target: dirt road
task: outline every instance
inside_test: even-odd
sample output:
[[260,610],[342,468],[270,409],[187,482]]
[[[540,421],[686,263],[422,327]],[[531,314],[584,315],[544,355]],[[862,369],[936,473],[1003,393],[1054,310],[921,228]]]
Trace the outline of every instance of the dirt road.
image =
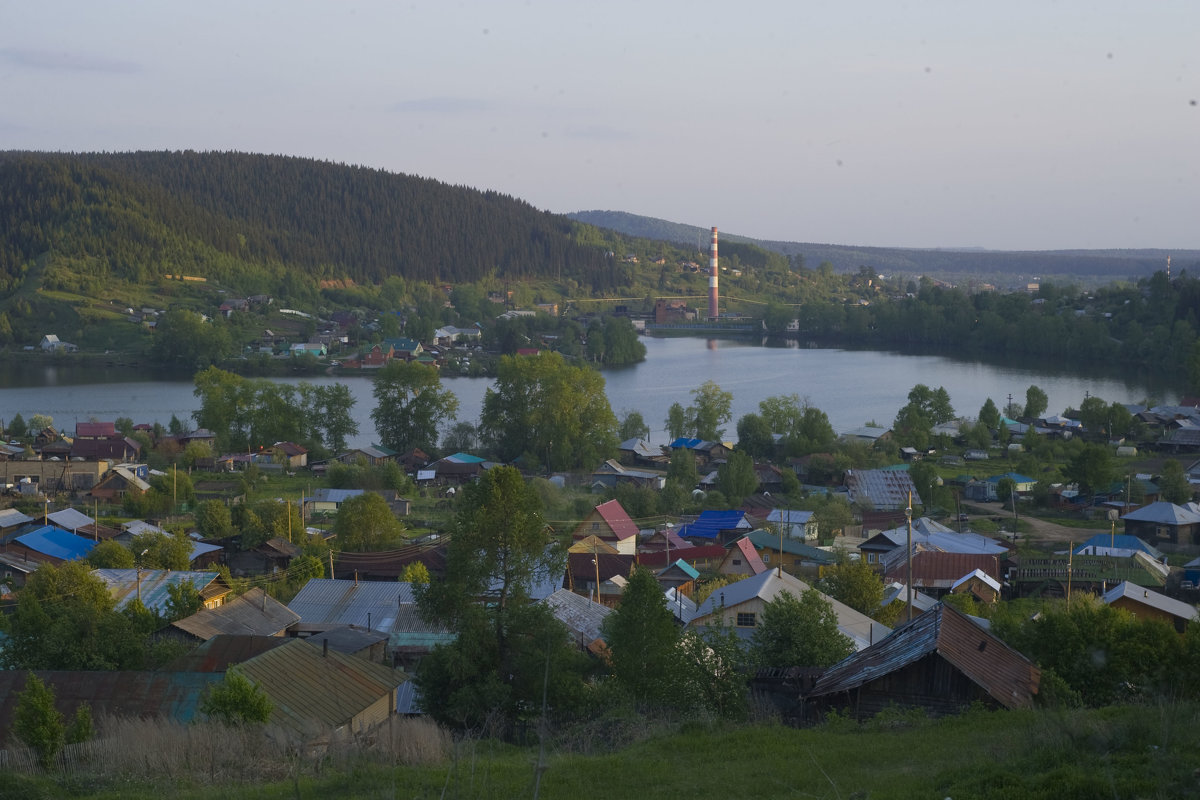
[[[1094,519],[1089,527],[1083,528],[1062,525],[1021,514],[1018,508],[1018,514],[1023,531],[1020,535],[1035,544],[1050,547],[1064,546],[1073,543],[1077,545],[1086,541],[1096,534],[1107,534],[1112,531],[1111,523],[1103,519]],[[967,528],[971,530],[970,521],[974,519],[1001,519],[1000,525],[1009,532],[1002,538],[1010,539],[1013,526],[1013,515],[1011,510],[1004,509],[1000,503],[971,503],[969,508],[985,512],[968,515]]]

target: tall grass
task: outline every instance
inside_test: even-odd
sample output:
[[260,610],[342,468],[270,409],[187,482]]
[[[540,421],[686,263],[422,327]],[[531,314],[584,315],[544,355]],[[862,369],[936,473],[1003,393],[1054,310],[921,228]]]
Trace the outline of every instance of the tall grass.
[[739,725],[718,721],[646,721],[639,730],[636,717],[618,718],[553,733],[543,760],[536,749],[471,738],[454,740],[430,721],[397,719],[368,738],[306,751],[257,733],[197,725],[188,727],[129,722],[105,729],[104,744],[51,777],[27,777],[12,769],[0,769],[0,798],[53,797],[207,800],[218,798],[496,798],[531,797],[536,770],[543,769],[540,797],[653,798],[917,798],[1167,798],[1200,797],[1196,771],[1200,764],[1200,705],[1164,703],[1093,710],[973,711],[940,720],[897,708],[861,725],[843,717],[815,729],[792,729],[768,722]]

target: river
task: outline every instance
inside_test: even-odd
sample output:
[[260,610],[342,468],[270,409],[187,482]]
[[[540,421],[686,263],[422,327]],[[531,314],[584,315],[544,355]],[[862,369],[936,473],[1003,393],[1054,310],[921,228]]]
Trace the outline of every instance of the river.
[[[710,379],[733,394],[733,420],[726,427],[726,439],[736,437],[736,419],[756,410],[759,401],[772,395],[797,394],[825,412],[838,433],[873,422],[889,426],[915,384],[946,387],[957,415],[974,418],[989,396],[1001,410],[1011,398],[1023,405],[1027,386],[1035,384],[1048,394],[1050,414],[1077,406],[1090,394],[1108,401],[1139,402],[1150,396],[1162,402],[1176,402],[1180,388],[1161,385],[1144,376],[1090,376],[1047,367],[1001,366],[940,356],[789,346],[766,346],[756,341],[686,337],[646,337],[647,357],[641,364],[605,371],[606,391],[615,414],[637,409],[652,429],[651,440],[665,443],[664,421],[671,403],[691,404],[691,389]],[[148,378],[145,373],[118,367],[66,367],[15,360],[0,365],[0,421],[19,413],[27,420],[35,413],[52,415],[57,427],[70,432],[79,421],[131,418],[136,422],[168,424],[172,414],[187,423],[198,406],[190,380]],[[370,376],[277,379],[286,383],[346,383],[356,401],[353,411],[361,432],[349,440],[352,446],[368,445],[377,439],[369,416],[374,404]],[[489,378],[447,377],[443,383],[460,399],[459,419],[477,422],[485,391],[491,383]]]

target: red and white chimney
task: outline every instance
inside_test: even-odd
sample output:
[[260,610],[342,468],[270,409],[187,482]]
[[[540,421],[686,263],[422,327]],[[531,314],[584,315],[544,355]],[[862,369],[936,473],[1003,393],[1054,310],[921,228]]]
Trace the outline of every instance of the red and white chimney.
[[718,228],[714,226],[711,230],[710,259],[709,300],[708,318],[715,319],[719,316],[718,307],[719,303],[718,286]]

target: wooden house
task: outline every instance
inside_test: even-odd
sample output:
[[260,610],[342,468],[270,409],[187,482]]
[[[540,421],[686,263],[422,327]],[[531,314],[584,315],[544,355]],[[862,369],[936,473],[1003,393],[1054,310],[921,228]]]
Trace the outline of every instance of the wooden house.
[[1163,545],[1200,545],[1200,514],[1188,507],[1161,501],[1143,507],[1124,515],[1125,532],[1156,546]]
[[[698,627],[719,623],[727,627],[744,639],[750,638],[762,615],[765,604],[785,592],[798,598],[812,587],[800,579],[776,569],[769,569],[762,573],[716,589],[702,604],[689,624]],[[822,595],[829,602],[838,621],[838,630],[850,639],[856,650],[865,648],[885,637],[891,630],[867,616],[834,599]]]
[[992,708],[1031,708],[1040,683],[1040,670],[1030,661],[962,613],[941,603],[875,644],[854,654],[828,669],[806,695],[807,715],[812,719],[831,709],[842,709],[861,720],[893,706],[920,708],[931,714],[952,714],[977,702]]
[[1133,584],[1127,581],[1123,581],[1102,596],[1102,601],[1108,605],[1128,611],[1138,618],[1163,621],[1173,626],[1179,633],[1183,633],[1188,625],[1200,618],[1200,613],[1195,605],[1174,599],[1151,589]]
[[221,634],[245,636],[282,636],[299,621],[300,616],[268,595],[260,587],[254,587],[235,599],[217,608],[204,608],[190,616],[172,623],[169,629],[179,638],[196,642],[206,641]]
[[637,552],[638,528],[625,511],[618,500],[614,499],[596,506],[575,529],[572,535],[574,542],[589,536],[593,536],[615,548],[617,552],[628,555],[633,555]]
[[726,555],[717,569],[718,573],[722,575],[751,576],[760,574],[768,569],[749,538],[741,538],[726,550]]
[[970,594],[982,603],[989,604],[996,603],[1001,597],[1001,582],[994,578],[978,568],[960,578],[951,585],[949,593],[954,594]]
[[699,572],[682,559],[679,559],[654,575],[664,590],[674,589],[677,594],[689,597],[695,592],[695,582],[701,577]]

